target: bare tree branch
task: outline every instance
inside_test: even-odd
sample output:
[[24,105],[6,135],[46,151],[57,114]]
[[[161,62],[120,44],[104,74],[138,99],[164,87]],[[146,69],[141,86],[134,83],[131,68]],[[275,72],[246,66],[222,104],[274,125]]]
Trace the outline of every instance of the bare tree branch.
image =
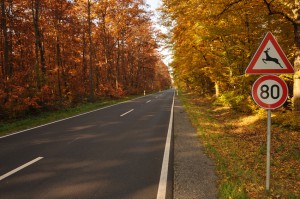
[[243,1],[244,0],[236,0],[226,5],[225,6],[223,10],[222,9],[222,13],[221,11],[217,16],[220,16],[227,12],[228,10],[236,4],[237,4]]
[[288,14],[281,11],[276,11],[272,9],[272,5],[271,5],[274,1],[275,0],[271,0],[269,3],[267,0],[264,0],[264,2],[268,9],[269,13],[269,15],[280,15],[284,17],[285,17],[285,19],[289,21],[293,24],[297,23],[296,22],[295,19]]

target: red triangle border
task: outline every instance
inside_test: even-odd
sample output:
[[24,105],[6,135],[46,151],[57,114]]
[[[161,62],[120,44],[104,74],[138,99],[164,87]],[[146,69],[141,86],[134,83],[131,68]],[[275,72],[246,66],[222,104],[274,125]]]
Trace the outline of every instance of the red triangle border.
[[[294,73],[294,69],[293,67],[282,50],[278,43],[274,37],[271,32],[268,32],[262,41],[258,49],[254,55],[248,66],[245,71],[246,74],[292,74]],[[263,52],[266,46],[269,41],[272,43],[275,49],[284,63],[287,68],[283,69],[254,69],[255,64],[256,64],[258,59]]]

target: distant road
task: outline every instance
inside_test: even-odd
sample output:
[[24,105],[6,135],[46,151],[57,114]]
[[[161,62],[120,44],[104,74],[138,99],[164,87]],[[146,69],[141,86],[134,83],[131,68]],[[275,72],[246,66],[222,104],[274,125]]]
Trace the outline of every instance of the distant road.
[[[101,199],[155,199],[166,194],[167,198],[172,198],[171,178],[167,178],[168,184],[164,185],[166,181],[166,172],[171,176],[170,170],[173,166],[168,167],[168,153],[164,157],[165,146],[173,146],[165,142],[171,139],[166,136],[171,134],[169,129],[172,125],[171,111],[173,102],[174,90],[169,90],[102,109],[89,113],[6,137],[0,138],[0,199],[17,199],[22,198],[35,199],[59,199],[68,198],[73,199],[78,198],[86,199],[90,198]],[[166,171],[162,171],[163,159],[164,159]],[[160,190],[158,195],[159,185]]]

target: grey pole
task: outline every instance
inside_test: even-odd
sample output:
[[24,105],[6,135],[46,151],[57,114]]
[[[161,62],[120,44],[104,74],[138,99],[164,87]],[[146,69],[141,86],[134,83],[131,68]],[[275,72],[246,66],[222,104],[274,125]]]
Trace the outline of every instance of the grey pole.
[[270,158],[271,142],[271,111],[272,110],[268,109],[267,127],[267,159],[266,176],[266,191],[269,191],[270,187],[270,160],[271,156]]

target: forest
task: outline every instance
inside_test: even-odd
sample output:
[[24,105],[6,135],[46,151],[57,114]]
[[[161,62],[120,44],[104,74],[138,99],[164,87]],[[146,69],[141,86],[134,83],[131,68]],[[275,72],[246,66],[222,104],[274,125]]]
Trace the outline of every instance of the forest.
[[[174,85],[180,91],[178,96],[184,104],[190,119],[194,126],[200,142],[209,156],[215,161],[218,178],[218,198],[288,198],[292,199],[300,198],[299,170],[300,154],[299,135],[300,85],[300,0],[163,0],[163,5],[160,10],[164,25],[169,28],[169,34],[165,36],[166,42],[172,50],[173,58],[171,65],[173,69]],[[287,101],[282,108],[272,111],[272,120],[271,153],[271,189],[266,186],[267,121],[267,115],[265,110],[256,105],[251,96],[252,86],[260,75],[245,74],[246,69],[264,37],[267,32],[271,32],[274,36],[294,68],[295,74],[283,74],[279,76],[287,83],[289,94]]]
[[251,98],[251,89],[252,85],[258,77],[257,75],[246,75],[245,70],[258,47],[265,33],[272,32],[281,47],[294,67],[295,71],[295,75],[280,75],[287,82],[289,89],[289,96],[288,101],[285,106],[291,109],[299,111],[300,107],[299,99],[300,97],[299,67],[300,53],[300,5],[299,1],[289,0],[280,1],[276,0],[181,0],[165,0],[161,10],[161,14],[164,19],[164,25],[169,28],[170,32],[166,39],[169,45],[173,50],[174,59],[171,65],[174,70],[174,79],[177,88],[188,91],[193,91],[204,96],[209,95],[215,95],[219,103],[233,108],[246,113],[250,113],[258,108]]
[[50,111],[73,106],[80,103],[91,102],[105,98],[117,98],[128,95],[156,91],[170,87],[171,83],[168,69],[158,52],[160,32],[152,27],[151,14],[144,0],[18,0],[1,0],[0,73],[0,120],[12,119],[44,111]]

